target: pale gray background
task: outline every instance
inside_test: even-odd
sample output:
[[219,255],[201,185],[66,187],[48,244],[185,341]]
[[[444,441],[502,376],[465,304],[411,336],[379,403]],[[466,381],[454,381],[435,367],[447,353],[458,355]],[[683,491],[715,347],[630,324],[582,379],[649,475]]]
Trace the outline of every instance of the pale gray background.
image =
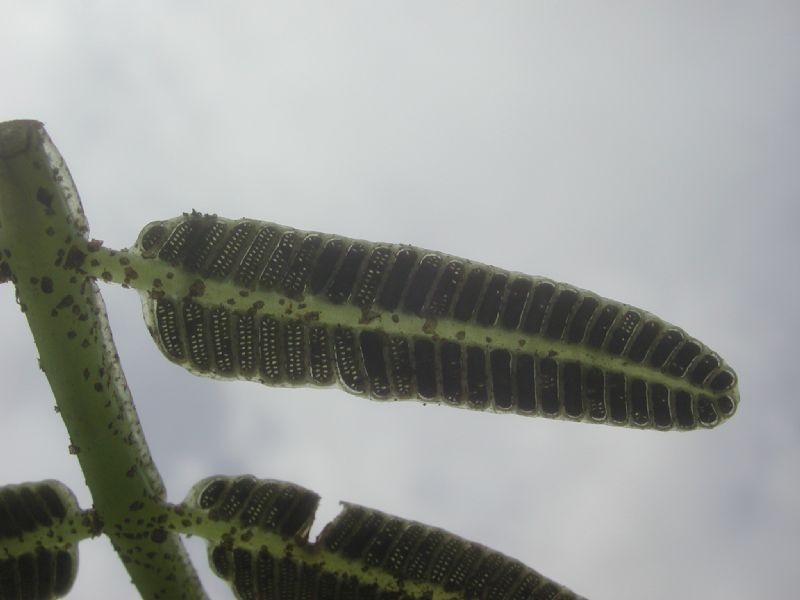
[[[192,209],[381,241],[410,243],[574,284],[647,309],[683,327],[723,355],[740,374],[742,403],[734,420],[712,433],[668,434],[481,414],[410,403],[382,406],[335,391],[279,390],[193,378],[161,357],[142,324],[137,294],[103,286],[117,343],[153,453],[175,501],[204,475],[248,473],[298,482],[323,494],[322,520],[332,517],[341,498],[443,527],[506,552],[592,599],[787,598],[795,593],[800,540],[800,414],[797,379],[800,164],[800,7],[797,2],[379,2],[271,3],[139,2],[111,8],[100,2],[0,2],[0,119],[42,119],[72,169],[95,237],[116,248],[130,245],[144,223]],[[36,352],[9,285],[0,287],[0,377],[0,481],[7,483],[58,477],[74,488],[85,507],[90,499],[36,359]],[[75,598],[134,598],[135,592],[105,540],[83,543]],[[227,597],[207,570],[202,543],[189,541],[213,598]]]

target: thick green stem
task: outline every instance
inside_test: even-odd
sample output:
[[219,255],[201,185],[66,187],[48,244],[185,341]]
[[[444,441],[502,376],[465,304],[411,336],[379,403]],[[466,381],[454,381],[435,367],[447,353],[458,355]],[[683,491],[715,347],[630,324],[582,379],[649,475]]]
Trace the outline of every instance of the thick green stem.
[[153,535],[152,520],[163,512],[164,488],[147,447],[112,339],[102,298],[94,281],[75,269],[79,257],[72,251],[74,243],[84,240],[89,230],[73,183],[62,158],[39,122],[19,121],[0,124],[0,252],[6,265],[7,275],[15,284],[20,305],[28,320],[40,357],[40,364],[50,384],[70,437],[70,451],[78,458],[104,530],[119,554],[143,598],[202,598],[206,597],[177,534]]

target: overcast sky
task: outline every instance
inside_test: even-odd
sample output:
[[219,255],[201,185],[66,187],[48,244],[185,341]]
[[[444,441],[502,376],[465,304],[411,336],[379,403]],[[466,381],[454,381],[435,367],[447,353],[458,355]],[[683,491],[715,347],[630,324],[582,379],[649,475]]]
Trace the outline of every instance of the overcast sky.
[[[118,348],[147,437],[172,499],[179,502],[193,483],[207,475],[247,473],[299,483],[322,494],[321,522],[332,517],[343,499],[437,526],[503,551],[593,600],[788,598],[795,590],[800,541],[800,403],[797,396],[800,268],[800,5],[796,2],[320,2],[135,2],[118,8],[86,0],[79,2],[0,2],[0,119],[33,118],[44,121],[76,180],[94,237],[115,248],[131,245],[143,224],[194,209],[378,241],[410,243],[510,269],[564,281],[652,311],[717,350],[740,374],[742,404],[733,420],[716,430],[669,434],[469,412],[412,403],[381,405],[336,391],[284,390],[196,378],[162,358],[143,325],[137,293],[103,285]],[[0,483],[59,478],[76,491],[84,508],[92,503],[41,371],[26,323],[7,284],[0,287],[0,378]],[[136,598],[134,589],[105,539],[83,543],[74,598]],[[189,542],[212,598],[227,597],[206,566],[202,542]]]

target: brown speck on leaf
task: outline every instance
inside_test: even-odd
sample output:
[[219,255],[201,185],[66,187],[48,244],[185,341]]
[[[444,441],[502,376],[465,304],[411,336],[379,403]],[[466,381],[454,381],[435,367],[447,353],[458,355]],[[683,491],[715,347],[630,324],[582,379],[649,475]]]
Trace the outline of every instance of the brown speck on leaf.
[[456,334],[456,338],[460,341],[463,341],[465,338],[465,333],[462,329],[462,331],[458,331]]
[[87,247],[90,252],[94,252],[99,251],[102,246],[104,241],[100,240],[93,239],[88,242]]
[[203,281],[198,279],[190,286],[189,291],[189,297],[200,297],[204,295],[205,291],[205,285]]
[[149,290],[148,293],[150,298],[154,300],[158,300],[164,297],[166,293],[162,290]]
[[167,533],[162,527],[157,529],[153,530],[150,536],[151,541],[158,543],[164,543],[167,539]]
[[430,335],[435,331],[437,324],[436,319],[427,319],[423,325],[423,332]]
[[71,330],[67,332],[67,338],[70,339],[74,339],[77,335],[76,331],[72,330]]
[[48,226],[45,230],[46,235],[50,236],[51,238],[55,233],[55,231],[53,227],[52,226]]
[[38,202],[44,206],[47,215],[53,215],[54,211],[52,208],[52,202],[54,198],[53,193],[43,187],[39,187],[36,194],[36,198]]
[[123,256],[124,257],[120,257],[119,261],[120,265],[125,266],[129,265],[130,263],[130,261],[127,257]]
[[76,269],[82,266],[83,262],[86,258],[86,254],[79,249],[75,245],[71,246],[64,263],[64,269]]
[[89,262],[92,267],[96,267],[100,265],[100,263],[97,259],[93,259]]
[[363,310],[360,318],[359,319],[359,324],[367,324],[371,322],[380,317],[380,313],[369,311],[367,310]]
[[249,296],[249,291],[247,290],[240,290],[239,293],[240,296],[244,298],[245,297]]
[[12,275],[9,265],[4,261],[0,261],[0,283],[6,282],[10,280]]
[[53,280],[49,277],[43,276],[40,282],[41,289],[44,294],[49,294],[53,292]]
[[138,274],[136,270],[129,266],[126,266],[124,270],[125,274],[125,278],[127,282],[128,281],[133,280],[138,278]]
[[394,313],[396,314],[392,314],[391,318],[394,323],[399,323],[400,319],[398,314]]
[[107,282],[111,282],[113,280],[113,276],[110,272],[106,271],[104,271],[101,275],[102,279]]
[[93,508],[88,511],[88,517],[90,520],[92,536],[95,537],[101,534],[103,530],[104,523],[97,512]]
[[142,509],[144,506],[143,502],[139,501],[135,501],[129,505],[129,511],[134,512]]
[[79,454],[80,450],[78,446],[74,444],[70,444],[68,447],[68,450],[70,454],[75,455]]
[[304,320],[308,322],[318,321],[320,317],[320,315],[319,311],[308,311],[304,316]]
[[[65,295],[60,301],[55,308],[62,309],[68,307],[74,303],[74,299],[72,295]],[[80,309],[76,305],[76,308]]]

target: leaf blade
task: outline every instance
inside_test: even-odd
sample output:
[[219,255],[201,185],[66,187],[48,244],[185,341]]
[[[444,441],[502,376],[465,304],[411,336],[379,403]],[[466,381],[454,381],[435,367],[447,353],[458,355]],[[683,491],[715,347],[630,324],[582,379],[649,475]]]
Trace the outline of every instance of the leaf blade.
[[0,488],[0,576],[0,598],[32,597],[41,600],[61,598],[70,591],[77,575],[79,541],[96,534],[93,523],[87,514],[80,510],[74,495],[64,484],[54,480],[1,486]]
[[214,525],[215,534],[209,536],[210,528],[198,527],[194,532],[209,539],[209,562],[214,572],[229,583],[237,598],[301,597],[306,598],[344,598],[461,599],[483,597],[498,600],[537,600],[557,597],[561,600],[579,600],[577,595],[513,559],[442,530],[348,503],[312,544],[306,538],[319,499],[316,494],[296,485],[270,480],[257,480],[251,476],[233,477],[215,476],[199,482],[188,495],[186,504],[190,509],[202,511]]
[[195,213],[145,226],[134,249],[149,263],[194,282],[184,294],[165,293],[161,287],[144,298],[146,319],[158,345],[169,359],[200,375],[253,380],[272,385],[338,385],[349,392],[377,399],[414,399],[474,409],[666,430],[714,427],[732,416],[739,401],[735,373],[716,353],[680,329],[643,310],[565,284],[508,271],[441,253],[395,244],[376,244],[246,219],[235,221]]

